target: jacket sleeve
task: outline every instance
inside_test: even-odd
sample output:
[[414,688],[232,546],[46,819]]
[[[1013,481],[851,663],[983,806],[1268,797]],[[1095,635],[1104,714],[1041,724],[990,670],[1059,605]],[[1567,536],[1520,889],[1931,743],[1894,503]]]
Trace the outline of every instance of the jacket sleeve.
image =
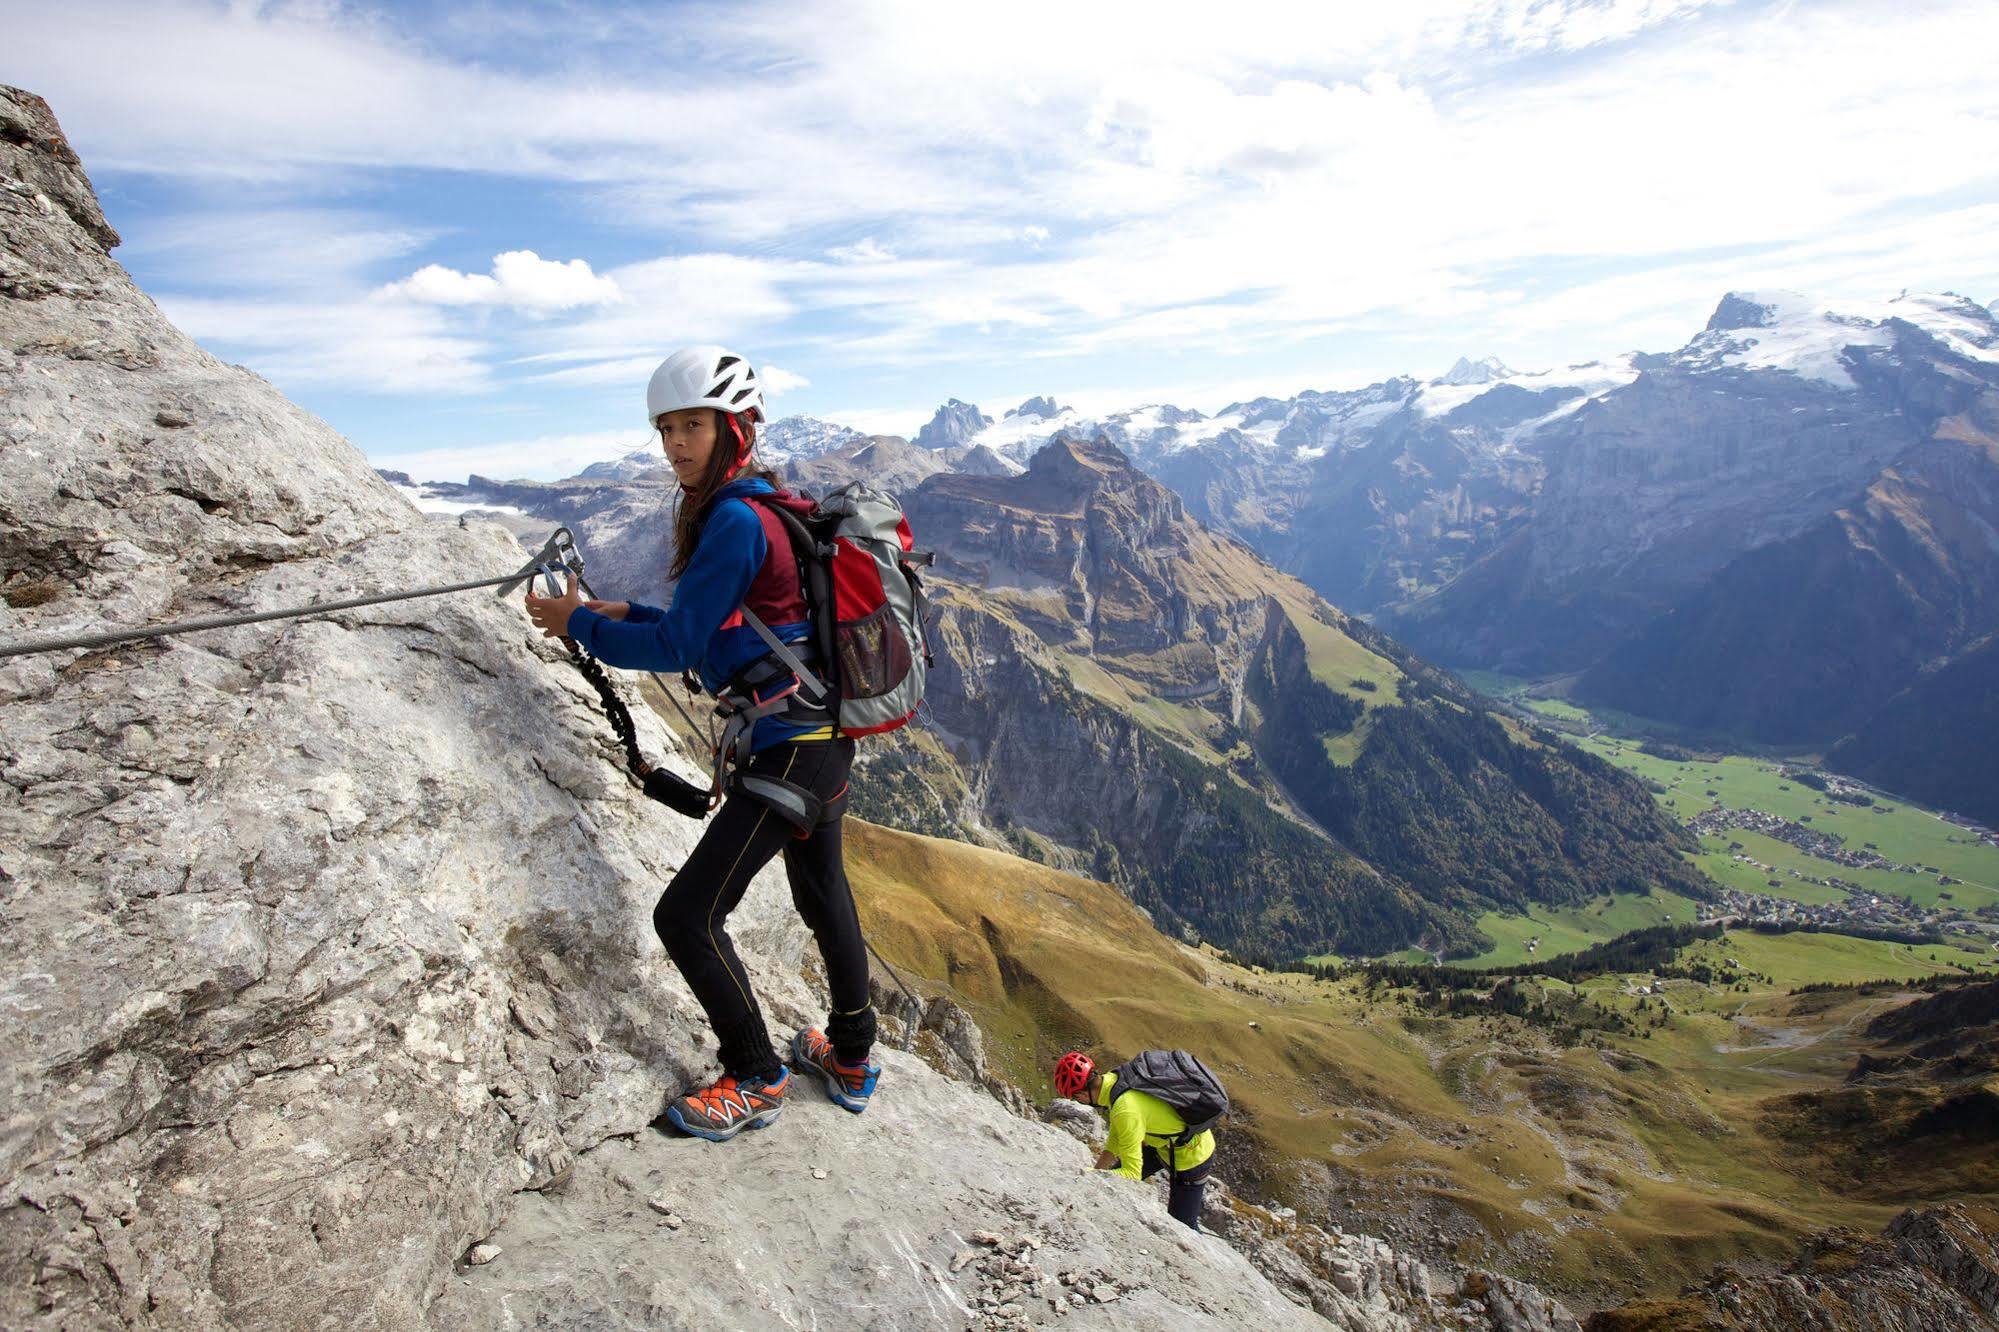
[[1113,1101],[1108,1112],[1108,1130],[1106,1150],[1117,1157],[1119,1162],[1116,1173],[1135,1179],[1140,1179],[1143,1156],[1143,1123],[1140,1108],[1133,1098],[1128,1095]]
[[671,606],[656,619],[618,622],[583,607],[572,613],[566,632],[601,661],[618,668],[670,672],[693,668],[701,662],[715,633],[739,607],[769,551],[762,524],[747,502],[733,499],[722,501],[708,519],[690,563],[678,583]]

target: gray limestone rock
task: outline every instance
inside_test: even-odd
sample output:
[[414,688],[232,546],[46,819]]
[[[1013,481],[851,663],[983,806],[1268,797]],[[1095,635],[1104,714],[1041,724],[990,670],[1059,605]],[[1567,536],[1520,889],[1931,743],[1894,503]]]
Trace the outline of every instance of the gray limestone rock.
[[975,434],[992,424],[992,420],[981,412],[976,405],[953,398],[939,408],[930,422],[921,429],[913,442],[918,447],[928,449],[940,449],[963,445]]
[[1096,1114],[1087,1107],[1073,1100],[1058,1097],[1050,1102],[1042,1112],[1043,1119],[1086,1145],[1094,1145],[1104,1137],[1104,1129]]

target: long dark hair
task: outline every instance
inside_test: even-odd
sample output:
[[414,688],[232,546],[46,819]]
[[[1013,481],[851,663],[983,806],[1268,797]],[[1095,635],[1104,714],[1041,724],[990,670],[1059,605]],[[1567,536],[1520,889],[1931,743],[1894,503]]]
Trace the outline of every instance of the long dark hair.
[[742,433],[743,443],[739,446],[731,426],[731,414],[717,409],[715,413],[716,441],[707,469],[693,488],[683,487],[674,522],[674,551],[669,577],[676,580],[682,575],[693,557],[709,509],[716,494],[729,480],[742,477],[757,477],[775,485],[778,479],[776,473],[759,465],[753,455],[748,457],[741,469],[730,475],[739,452],[748,453],[755,446],[756,421],[746,413],[735,415],[732,420]]

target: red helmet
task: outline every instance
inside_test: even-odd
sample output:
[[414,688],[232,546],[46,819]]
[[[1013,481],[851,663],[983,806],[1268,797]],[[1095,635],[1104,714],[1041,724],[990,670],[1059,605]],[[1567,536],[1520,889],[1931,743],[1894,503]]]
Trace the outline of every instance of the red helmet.
[[1080,1098],[1095,1070],[1094,1060],[1082,1053],[1071,1051],[1060,1057],[1055,1066],[1053,1080],[1058,1095],[1073,1099]]

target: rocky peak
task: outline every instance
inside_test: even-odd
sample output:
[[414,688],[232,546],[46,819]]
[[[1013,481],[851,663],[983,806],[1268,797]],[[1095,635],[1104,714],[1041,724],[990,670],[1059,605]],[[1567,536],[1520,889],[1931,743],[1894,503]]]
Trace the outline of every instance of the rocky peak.
[[1707,332],[1728,331],[1767,327],[1772,323],[1776,312],[1776,304],[1753,293],[1728,292],[1724,295],[1705,326]]
[[796,460],[820,456],[856,446],[867,437],[849,427],[801,415],[793,415],[772,422],[761,429],[757,442],[757,452],[768,464],[777,465]]
[[1220,416],[1224,418],[1238,416],[1245,427],[1272,421],[1281,421],[1292,411],[1294,400],[1262,396],[1248,401],[1232,403],[1223,408]]
[[1066,476],[1092,487],[1101,483],[1102,479],[1128,473],[1143,479],[1126,455],[1104,434],[1089,437],[1065,434],[1057,437],[1030,459],[1028,470],[1031,475],[1046,477]]
[[15,87],[0,85],[0,149],[4,154],[7,188],[41,197],[68,215],[96,245],[107,252],[121,243],[119,235],[106,220],[82,164],[69,145],[50,107],[42,97]]
[[629,481],[644,477],[658,476],[671,472],[662,450],[651,446],[635,450],[619,458],[589,464],[577,475],[582,478],[621,481]]
[[1051,419],[1060,415],[1065,409],[1057,405],[1051,397],[1043,395],[1030,398],[1006,413],[1006,418]]
[[841,485],[860,480],[893,494],[912,489],[927,477],[949,466],[948,454],[916,447],[899,436],[877,435],[863,438],[856,436],[857,441],[832,452],[794,457],[783,465],[782,472],[788,482],[819,496]]
[[968,448],[953,461],[953,469],[961,473],[971,475],[1004,476],[1017,475],[1022,469],[1021,465],[995,451],[989,445],[979,444]]
[[930,449],[940,449],[964,444],[981,431],[993,424],[992,419],[986,416],[974,405],[952,398],[939,408],[931,420],[919,432],[914,442],[917,446]]
[[1487,356],[1474,361],[1461,356],[1446,373],[1432,382],[1452,386],[1468,386],[1491,383],[1510,377],[1514,372],[1497,357]]

